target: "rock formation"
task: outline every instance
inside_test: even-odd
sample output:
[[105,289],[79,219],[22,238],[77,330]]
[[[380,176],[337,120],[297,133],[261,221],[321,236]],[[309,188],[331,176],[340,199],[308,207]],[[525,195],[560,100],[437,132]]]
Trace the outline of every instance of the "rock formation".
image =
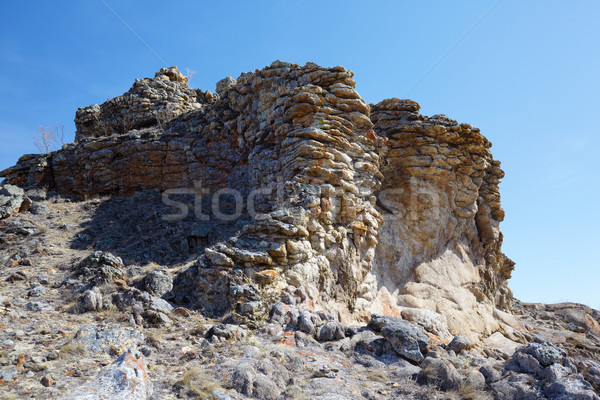
[[[128,92],[103,104],[78,109],[76,116],[76,141],[48,155],[24,155],[15,166],[1,172],[7,183],[28,187],[41,187],[78,198],[110,194],[124,196],[150,189],[185,194],[219,195],[226,205],[209,216],[201,215],[205,228],[217,217],[245,222],[229,238],[207,244],[196,265],[177,279],[175,284],[189,289],[188,301],[203,297],[205,309],[219,313],[231,309],[242,319],[260,320],[261,299],[277,296],[289,284],[303,286],[316,306],[338,314],[345,320],[366,320],[372,312],[399,316],[422,323],[430,333],[447,339],[460,332],[473,339],[499,330],[512,331],[513,320],[498,308],[509,310],[512,296],[506,284],[514,264],[501,252],[502,235],[498,227],[503,218],[498,185],[504,174],[490,152],[491,143],[475,128],[440,115],[428,118],[418,113],[419,105],[409,100],[388,99],[369,107],[356,92],[352,72],[341,67],[323,68],[311,63],[301,66],[277,61],[267,68],[218,82],[216,94],[187,87],[187,79],[174,67],[160,70],[153,79],[138,79]],[[260,293],[235,295],[233,269],[241,269],[244,278],[261,285]],[[205,278],[218,275],[223,278],[217,281]]]
[[419,114],[419,105],[409,100],[390,99],[368,106],[357,94],[351,72],[339,67],[300,66],[277,61],[267,68],[220,81],[215,94],[191,88],[175,67],[160,70],[153,79],[139,79],[125,95],[76,111],[76,140],[49,154],[22,156],[16,165],[0,173],[7,180],[0,185],[0,398],[139,399],[211,398],[224,400],[305,398],[327,400],[431,398],[464,399],[600,399],[600,312],[579,304],[524,304],[513,298],[506,284],[514,265],[502,252],[499,225],[503,218],[498,185],[504,174],[490,152],[491,143],[475,128],[440,115],[429,117]]

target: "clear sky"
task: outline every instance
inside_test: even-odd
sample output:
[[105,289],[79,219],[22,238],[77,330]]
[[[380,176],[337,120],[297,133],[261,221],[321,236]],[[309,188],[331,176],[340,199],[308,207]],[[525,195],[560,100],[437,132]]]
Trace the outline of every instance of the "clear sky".
[[391,97],[410,98],[419,102],[425,115],[443,113],[452,118],[478,126],[494,144],[492,151],[507,173],[500,190],[507,217],[500,227],[505,235],[504,250],[517,264],[510,286],[520,300],[545,302],[578,301],[600,309],[599,218],[598,118],[600,109],[600,2],[592,0],[379,1],[214,1],[105,1],[154,51],[150,51],[100,0],[73,1],[4,1],[0,15],[0,170],[13,164],[21,154],[37,152],[31,140],[39,125],[52,126],[63,123],[68,141],[75,137],[73,120],[77,107],[99,103],[127,91],[137,77],[151,77],[164,63],[195,72],[190,86],[212,91],[221,78],[264,67],[277,59],[303,64],[309,60],[325,66],[342,65],[355,72],[358,91],[368,103]]

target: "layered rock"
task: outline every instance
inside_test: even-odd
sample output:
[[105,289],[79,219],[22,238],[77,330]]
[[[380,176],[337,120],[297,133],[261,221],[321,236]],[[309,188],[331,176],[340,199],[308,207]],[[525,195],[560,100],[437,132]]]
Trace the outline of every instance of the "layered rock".
[[16,166],[1,172],[12,185],[41,186],[80,198],[104,194],[129,195],[137,191],[178,189],[178,194],[215,194],[226,200],[225,210],[199,219],[238,219],[241,227],[227,240],[208,244],[195,265],[177,278],[173,284],[188,293],[180,299],[215,313],[232,309],[240,319],[254,321],[264,317],[265,303],[279,296],[289,284],[304,288],[315,307],[337,313],[343,320],[367,319],[371,312],[403,316],[424,326],[432,334],[447,339],[460,332],[471,335],[509,329],[510,318],[494,308],[509,306],[511,295],[505,284],[513,265],[500,251],[502,239],[498,226],[503,217],[497,186],[503,173],[489,151],[490,144],[476,128],[438,116],[428,118],[418,114],[419,106],[408,100],[389,99],[369,108],[356,91],[352,72],[341,67],[323,68],[311,63],[302,66],[277,61],[268,67],[217,83],[217,94],[187,88],[185,80],[174,68],[161,70],[154,79],[138,80],[129,92],[100,106],[96,105],[78,110],[76,141],[49,155],[23,156]]
[[[491,143],[473,126],[459,123],[442,115],[426,117],[419,114],[419,104],[409,100],[389,99],[371,107],[371,111],[376,133],[387,139],[385,162],[381,169],[384,179],[381,190],[377,192],[378,206],[385,222],[380,230],[374,272],[380,285],[379,300],[384,310],[387,301],[406,307],[402,312],[406,319],[423,319],[423,312],[413,309],[426,309],[439,314],[426,316],[428,321],[442,320],[452,334],[472,330],[490,334],[500,328],[497,323],[499,313],[494,306],[509,308],[512,295],[506,284],[514,265],[501,251],[502,235],[498,227],[505,215],[500,205],[499,182],[504,175],[499,162],[494,160],[489,150]],[[431,331],[445,337],[445,330],[434,327]],[[511,318],[499,318],[509,322]]]
[[188,78],[181,74],[176,67],[162,69],[156,73],[154,79],[137,79],[131,89],[124,94],[109,100],[101,105],[96,104],[78,109],[75,117],[76,131],[76,141],[86,138],[91,138],[109,136],[126,133],[134,129],[138,129],[164,123],[185,112],[201,108],[206,101],[212,99],[210,92],[205,93],[200,90],[188,88],[187,83]]

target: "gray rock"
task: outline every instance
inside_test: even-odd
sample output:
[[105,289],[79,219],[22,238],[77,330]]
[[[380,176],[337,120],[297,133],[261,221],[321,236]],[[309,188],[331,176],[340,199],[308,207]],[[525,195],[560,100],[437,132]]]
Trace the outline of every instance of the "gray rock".
[[150,310],[161,312],[167,314],[168,314],[173,310],[173,306],[167,301],[159,297],[154,296],[150,296],[149,302],[148,306]]
[[564,377],[555,382],[547,386],[542,390],[548,399],[559,400],[597,400],[599,398],[590,384],[580,375],[570,375],[572,376]]
[[491,386],[496,398],[503,400],[536,400],[542,398],[542,394],[539,390],[537,381],[532,377],[530,375],[518,373],[511,373],[501,380],[492,384]]
[[68,400],[143,400],[151,398],[153,391],[153,385],[147,373],[145,364],[142,356],[139,352],[129,349],[112,364],[102,369],[93,381],[87,383],[76,389],[65,397]]
[[0,196],[0,219],[5,219],[18,212],[23,211],[22,207],[24,200],[24,196],[16,196],[12,197],[4,196]]
[[390,376],[395,381],[400,381],[409,379],[415,381],[417,380],[420,375],[422,375],[422,368],[418,366],[414,365],[408,361],[403,359],[397,359],[399,360],[393,364],[398,367],[395,368]]
[[298,323],[298,330],[307,334],[308,335],[313,336],[315,333],[315,325],[314,321],[315,317],[311,313],[307,311],[303,311],[300,316]]
[[232,400],[232,398],[228,395],[220,391],[216,390],[215,390],[211,392],[212,397],[216,400]]
[[504,369],[507,371],[516,371],[531,374],[537,376],[541,375],[542,369],[538,360],[531,355],[521,352],[515,352],[515,353],[508,363],[505,365]]
[[353,336],[350,342],[350,347],[355,351],[361,353],[365,352],[374,355],[380,355],[384,353],[385,345],[386,343],[386,339],[370,330],[365,330],[360,332]]
[[289,305],[295,305],[296,303],[296,297],[289,294],[285,294],[281,299],[282,302]]
[[18,373],[16,369],[15,368],[11,366],[6,366],[8,367],[4,367],[0,368],[0,385],[2,385],[10,383],[16,380],[17,380]]
[[102,295],[99,291],[92,289],[93,290],[88,290],[84,293],[80,299],[80,312],[98,311],[103,308],[103,300]]
[[54,310],[51,306],[40,302],[28,302],[25,306],[28,311],[37,312],[46,312]]
[[160,297],[172,290],[173,286],[173,278],[161,271],[152,271],[146,275],[143,280],[143,285],[144,289],[150,293]]
[[464,386],[470,388],[474,390],[484,390],[486,386],[486,379],[483,374],[479,371],[474,369],[470,369],[467,373],[464,380]]
[[35,215],[47,215],[49,214],[49,210],[47,206],[43,204],[36,202],[34,202],[29,209],[30,212]]
[[205,255],[208,260],[215,265],[222,266],[227,266],[231,267],[235,265],[234,261],[231,258],[224,254],[215,250],[208,248],[204,249]]
[[557,381],[569,375],[574,372],[569,368],[563,366],[559,364],[553,364],[543,369],[540,375],[541,379],[548,383],[552,383]]
[[222,340],[241,339],[247,335],[247,331],[239,326],[231,324],[218,324],[211,327],[207,332],[206,337],[209,338],[216,337]]
[[526,346],[516,350],[517,352],[531,355],[539,362],[541,366],[546,367],[555,363],[563,363],[566,354],[563,350],[556,347],[549,343],[531,343]]
[[318,341],[327,341],[343,339],[345,336],[345,330],[343,326],[337,321],[329,321],[321,326],[318,333]]
[[[161,312],[151,311],[153,310],[149,310],[145,312],[144,316],[146,320],[153,324],[160,325],[168,325],[172,324],[172,321],[168,316]],[[139,324],[142,321],[138,321]]]
[[35,286],[30,292],[29,295],[33,297],[38,297],[48,292],[50,290],[49,289],[41,285],[37,285],[39,286]]
[[299,312],[297,307],[289,305],[279,302],[274,305],[271,310],[270,315],[270,321],[272,322],[281,324],[285,326],[287,330],[291,330],[296,329],[299,316]]
[[396,318],[373,315],[368,325],[372,329],[381,334],[385,339],[391,343],[395,351],[401,356],[415,362],[421,362],[424,358],[424,354],[427,353],[430,342],[430,340],[424,329],[420,326],[414,323]]
[[458,354],[463,350],[470,348],[471,345],[467,338],[463,335],[458,333],[448,345],[448,350],[451,350]]
[[232,77],[229,76],[217,82],[216,87],[216,92],[221,96],[228,90],[233,86],[236,84],[236,80]]
[[25,194],[24,190],[20,187],[8,184],[4,184],[0,185],[0,195],[11,197],[20,196],[24,196]]
[[28,190],[26,192],[27,197],[28,197],[34,201],[39,201],[46,200],[47,198],[47,193],[44,189],[40,188],[36,188]]
[[489,364],[484,364],[479,368],[479,372],[483,375],[487,384],[490,384],[498,381],[501,377],[500,373],[491,365]]
[[280,364],[275,364],[267,359],[258,360],[254,358],[248,359],[227,360],[223,364],[233,367],[230,373],[232,387],[239,393],[245,396],[267,400],[281,399],[281,391],[288,386],[290,379],[290,375],[286,367]]
[[116,279],[123,279],[124,275],[124,266],[121,258],[115,256],[110,253],[101,251],[96,251],[82,261],[77,265],[75,275],[83,277],[94,284],[98,284],[110,282]]
[[246,302],[242,302],[238,303],[237,307],[237,311],[241,314],[255,314],[260,313],[263,309],[263,303],[260,301],[244,301]]
[[443,359],[429,358],[425,358],[421,364],[423,375],[428,383],[437,385],[441,390],[457,390],[460,386],[463,380],[461,376],[451,363],[445,363]]
[[130,327],[123,327],[117,324],[110,326],[104,326],[92,324],[83,326],[75,335],[73,342],[82,344],[86,350],[94,352],[109,352],[112,346],[135,348],[144,342],[144,335],[140,332]]
[[578,366],[578,370],[582,373],[586,381],[588,381],[596,391],[600,393],[600,363],[595,362],[591,360],[587,360],[580,362]]

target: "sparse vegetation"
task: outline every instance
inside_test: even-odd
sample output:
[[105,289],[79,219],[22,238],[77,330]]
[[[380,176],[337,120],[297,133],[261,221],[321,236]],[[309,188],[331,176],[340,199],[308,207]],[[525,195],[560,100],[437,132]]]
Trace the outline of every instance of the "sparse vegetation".
[[201,368],[195,367],[191,367],[185,374],[182,380],[182,384],[186,389],[189,395],[196,399],[207,400],[213,399],[214,397],[212,393],[221,388],[220,384],[204,372]]
[[37,149],[42,153],[46,154],[51,152],[61,147],[64,143],[64,124],[60,124],[56,127],[46,127],[39,125],[38,131],[34,137],[33,142]]
[[72,357],[76,357],[86,355],[87,351],[85,347],[82,343],[78,342],[71,341],[63,346],[59,351],[59,359],[67,359]]

